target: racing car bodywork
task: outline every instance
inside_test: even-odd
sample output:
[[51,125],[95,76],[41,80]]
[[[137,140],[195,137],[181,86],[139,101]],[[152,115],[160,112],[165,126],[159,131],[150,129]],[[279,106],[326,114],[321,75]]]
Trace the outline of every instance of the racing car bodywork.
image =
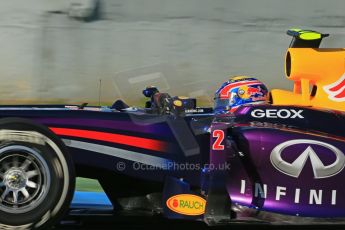
[[[228,123],[227,118],[218,117],[213,123],[213,133],[217,130],[223,132],[228,143],[224,143],[224,150],[212,150],[211,158],[219,164],[219,155],[227,155],[225,159],[231,166],[231,170],[225,173],[226,187],[231,199],[234,208],[244,211],[237,211],[237,217],[244,213],[245,217],[253,217],[263,220],[269,216],[270,222],[288,220],[287,216],[283,218],[266,214],[262,218],[256,210],[301,217],[328,218],[344,217],[344,199],[342,195],[344,191],[343,185],[339,182],[344,176],[343,169],[345,165],[344,150],[344,116],[331,111],[324,111],[306,107],[284,106],[253,106],[249,107],[243,107],[237,111],[235,121],[230,127],[223,122]],[[249,214],[249,206],[253,212]]]
[[[177,117],[170,115],[149,114],[140,110],[133,109],[129,112],[122,112],[107,108],[68,106],[5,106],[0,108],[0,116],[3,122],[1,129],[5,132],[0,134],[0,139],[5,146],[14,146],[13,149],[6,150],[0,159],[0,175],[3,180],[0,190],[4,208],[0,211],[20,210],[31,205],[31,201],[44,195],[48,197],[50,193],[39,192],[43,190],[50,190],[52,185],[52,175],[43,171],[45,159],[31,159],[29,149],[36,149],[38,144],[54,135],[54,142],[64,146],[64,153],[71,164],[66,171],[58,170],[62,180],[73,178],[66,186],[68,193],[64,198],[64,210],[68,207],[74,188],[74,166],[78,176],[98,179],[115,207],[123,209],[118,199],[125,197],[138,197],[157,192],[162,192],[167,177],[183,178],[192,186],[196,187],[200,185],[200,168],[208,162],[209,148],[209,136],[207,129],[212,120],[213,115],[208,113],[192,114],[182,117]],[[16,223],[7,223],[5,227],[16,225],[24,226],[28,228],[40,227],[41,217],[37,217],[38,223],[21,223],[22,218],[15,219]],[[178,164],[185,165],[195,165],[196,169],[192,170],[183,169],[179,171]],[[44,207],[42,215],[52,212]],[[0,219],[1,224],[6,223],[1,214]],[[24,171],[28,163],[31,170]],[[22,211],[18,211],[15,215],[19,217]],[[49,216],[46,220],[51,219],[56,216]],[[24,146],[22,151],[18,146]],[[37,191],[30,188],[35,187]],[[32,167],[37,164],[37,168]],[[46,205],[42,200],[42,205]]]
[[[271,106],[243,106],[235,112],[234,117],[229,120],[228,116],[216,116],[212,124],[212,133],[219,132],[223,134],[211,136],[211,143],[218,143],[223,146],[212,146],[210,160],[218,165],[227,162],[231,165],[231,169],[223,172],[222,179],[226,184],[227,191],[237,218],[252,218],[274,222],[312,223],[341,221],[345,214],[343,196],[344,188],[340,182],[344,176],[343,170],[345,165],[344,150],[345,152],[344,113],[345,109],[344,98],[345,83],[344,78],[345,69],[343,63],[345,57],[344,49],[318,49],[322,38],[329,35],[320,34],[316,39],[304,40],[300,38],[304,33],[316,33],[312,31],[298,31],[287,31],[294,37],[286,56],[286,74],[287,78],[294,81],[294,91],[272,90],[271,95]],[[219,137],[223,137],[223,142],[219,142]]]
[[[74,189],[75,175],[98,179],[112,203],[115,211],[147,210],[151,212],[161,213],[168,218],[203,220],[210,224],[228,223],[242,221],[258,221],[284,223],[291,220],[306,223],[317,223],[345,219],[345,207],[344,188],[341,182],[344,176],[345,156],[345,119],[344,80],[342,75],[345,71],[343,64],[344,50],[317,49],[324,35],[310,31],[290,31],[294,38],[286,58],[286,72],[288,78],[294,80],[294,92],[273,90],[271,94],[271,104],[242,106],[235,113],[213,114],[211,109],[195,107],[176,111],[183,103],[185,99],[173,101],[174,106],[167,108],[163,102],[169,99],[166,94],[159,105],[155,104],[155,112],[123,106],[122,102],[114,103],[122,106],[102,107],[93,107],[68,105],[0,106],[0,198],[0,228],[12,229],[19,228],[24,229],[41,228],[52,224],[68,209]],[[318,65],[317,72],[310,68],[312,60],[320,64],[325,60],[332,59],[332,63],[338,63],[335,68]],[[307,61],[301,57],[303,52],[315,56]],[[310,39],[309,33],[315,33],[316,37]]]

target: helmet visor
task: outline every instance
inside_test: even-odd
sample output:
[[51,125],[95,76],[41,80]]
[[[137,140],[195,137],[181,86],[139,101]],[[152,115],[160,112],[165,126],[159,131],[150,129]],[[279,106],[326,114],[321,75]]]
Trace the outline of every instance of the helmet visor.
[[214,103],[214,110],[217,112],[222,111],[226,111],[230,109],[230,106],[229,99],[225,98],[215,98]]

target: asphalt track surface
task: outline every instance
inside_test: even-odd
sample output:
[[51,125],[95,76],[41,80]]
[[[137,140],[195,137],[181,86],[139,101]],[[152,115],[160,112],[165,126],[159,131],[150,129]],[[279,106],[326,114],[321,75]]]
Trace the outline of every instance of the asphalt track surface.
[[292,230],[303,229],[345,229],[345,225],[315,225],[311,226],[305,225],[284,225],[277,225],[238,223],[232,223],[228,225],[211,227],[207,226],[204,222],[177,220],[170,220],[158,215],[153,215],[153,213],[141,211],[121,212],[114,213],[110,202],[104,193],[84,192],[76,192],[73,200],[69,214],[56,226],[52,229],[63,230],[69,230],[73,229],[80,230],[86,229],[91,230],[125,229],[158,229],[162,230],[191,229],[205,230],[212,229],[251,229],[255,230],[262,229],[274,229],[285,230],[294,229]]
[[210,229],[251,229],[255,230],[260,229],[275,229],[286,230],[291,229],[295,230],[300,229],[345,229],[345,226],[335,225],[329,225],[305,226],[291,225],[277,226],[257,224],[235,224],[220,226],[213,227],[209,227],[205,224],[201,222],[186,221],[174,220],[167,220],[160,217],[152,217],[118,216],[101,216],[93,215],[91,216],[86,216],[77,218],[73,217],[75,221],[65,221],[64,223],[57,226],[53,229],[61,230],[82,229],[93,230],[128,229],[162,229],[160,230],[193,229],[203,230]]

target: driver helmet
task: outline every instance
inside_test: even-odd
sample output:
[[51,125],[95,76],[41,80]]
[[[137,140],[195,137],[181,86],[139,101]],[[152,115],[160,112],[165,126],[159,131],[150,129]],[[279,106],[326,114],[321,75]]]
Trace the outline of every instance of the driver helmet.
[[229,80],[222,84],[220,88],[216,91],[215,96],[215,100],[214,109],[215,113],[224,113],[233,112],[242,105],[266,103],[268,99],[268,91],[266,86],[260,81],[255,78],[246,76],[236,76],[229,79]]

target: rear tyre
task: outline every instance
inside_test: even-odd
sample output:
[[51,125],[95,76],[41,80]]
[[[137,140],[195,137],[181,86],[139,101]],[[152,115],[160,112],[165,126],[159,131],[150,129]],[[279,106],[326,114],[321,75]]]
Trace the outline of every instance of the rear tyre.
[[0,229],[39,229],[51,226],[68,210],[73,195],[75,184],[75,176],[74,167],[65,147],[61,140],[54,135],[51,131],[44,127],[33,123],[24,119],[14,118],[6,118],[0,120]]

